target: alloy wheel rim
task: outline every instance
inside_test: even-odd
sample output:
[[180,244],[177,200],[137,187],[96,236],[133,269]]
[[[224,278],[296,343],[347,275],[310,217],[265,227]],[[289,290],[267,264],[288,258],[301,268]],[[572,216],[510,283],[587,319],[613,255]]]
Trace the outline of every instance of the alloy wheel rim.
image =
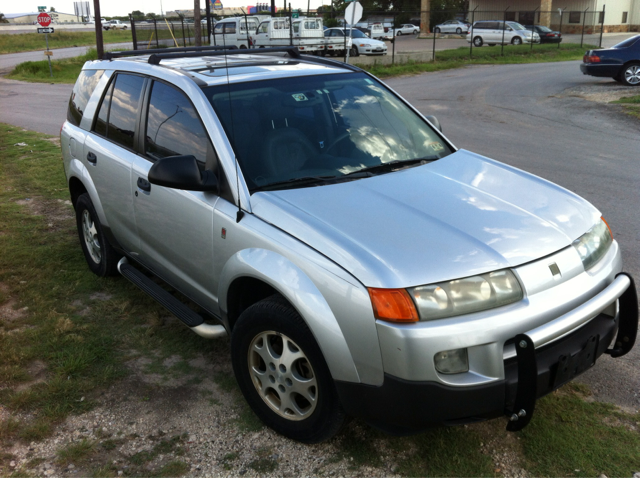
[[300,347],[288,337],[275,331],[265,331],[255,336],[248,350],[248,368],[254,385],[262,400],[276,413],[287,420],[298,421],[308,418],[316,408],[318,400],[318,387],[315,373],[308,359]]
[[90,256],[93,261],[97,264],[99,264],[101,260],[101,249],[97,231],[95,224],[90,215],[89,211],[85,209],[82,215],[82,222],[83,238]]
[[640,66],[636,65],[634,65],[630,67],[625,71],[625,78],[628,83],[634,85],[640,84]]

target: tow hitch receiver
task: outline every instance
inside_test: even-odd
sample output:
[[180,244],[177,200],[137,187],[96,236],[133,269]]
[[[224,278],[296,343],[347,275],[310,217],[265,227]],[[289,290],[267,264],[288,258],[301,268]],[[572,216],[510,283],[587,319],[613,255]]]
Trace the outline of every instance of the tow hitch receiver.
[[537,394],[537,380],[538,374],[534,343],[528,335],[524,334],[518,334],[515,338],[518,368],[518,380],[516,396],[514,402],[513,413],[510,417],[506,429],[509,431],[519,431],[527,425],[533,416]]
[[623,356],[631,350],[636,341],[638,328],[638,303],[637,294],[633,278],[629,274],[621,273],[616,276],[625,275],[630,279],[630,285],[623,295],[619,299],[619,324],[618,333],[614,343],[614,347],[606,350],[605,352],[615,358]]

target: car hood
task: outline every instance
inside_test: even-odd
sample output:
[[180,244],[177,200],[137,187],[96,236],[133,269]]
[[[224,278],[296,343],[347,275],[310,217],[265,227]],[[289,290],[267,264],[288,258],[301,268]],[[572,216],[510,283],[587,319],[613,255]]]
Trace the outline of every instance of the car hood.
[[454,279],[519,265],[548,255],[569,245],[598,221],[600,213],[584,199],[552,183],[517,169],[464,150],[431,163],[373,177],[325,186],[254,193],[251,199],[252,210],[255,215],[292,235],[337,263],[368,287],[401,288]]

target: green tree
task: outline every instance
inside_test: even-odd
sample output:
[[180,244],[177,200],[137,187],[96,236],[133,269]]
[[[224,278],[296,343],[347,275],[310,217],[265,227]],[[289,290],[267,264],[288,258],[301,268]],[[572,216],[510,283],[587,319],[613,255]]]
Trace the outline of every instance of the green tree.
[[54,7],[50,7],[49,13],[50,12],[56,12],[55,8]]
[[145,13],[139,10],[135,10],[131,12],[131,14],[135,21],[136,20],[141,20],[145,18]]
[[8,23],[8,20],[5,18],[3,13],[0,13],[0,23]]
[[144,17],[150,20],[152,20],[156,18],[157,16],[155,13],[151,12],[147,13]]

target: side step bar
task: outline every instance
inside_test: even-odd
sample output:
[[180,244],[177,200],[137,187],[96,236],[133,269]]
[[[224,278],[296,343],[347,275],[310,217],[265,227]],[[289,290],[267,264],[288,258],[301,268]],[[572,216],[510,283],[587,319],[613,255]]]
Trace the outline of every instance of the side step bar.
[[119,272],[127,279],[158,302],[178,318],[194,332],[204,338],[211,339],[226,336],[227,332],[222,325],[213,325],[204,323],[203,317],[192,310],[168,292],[154,282],[129,263],[125,256],[118,263],[117,267]]

